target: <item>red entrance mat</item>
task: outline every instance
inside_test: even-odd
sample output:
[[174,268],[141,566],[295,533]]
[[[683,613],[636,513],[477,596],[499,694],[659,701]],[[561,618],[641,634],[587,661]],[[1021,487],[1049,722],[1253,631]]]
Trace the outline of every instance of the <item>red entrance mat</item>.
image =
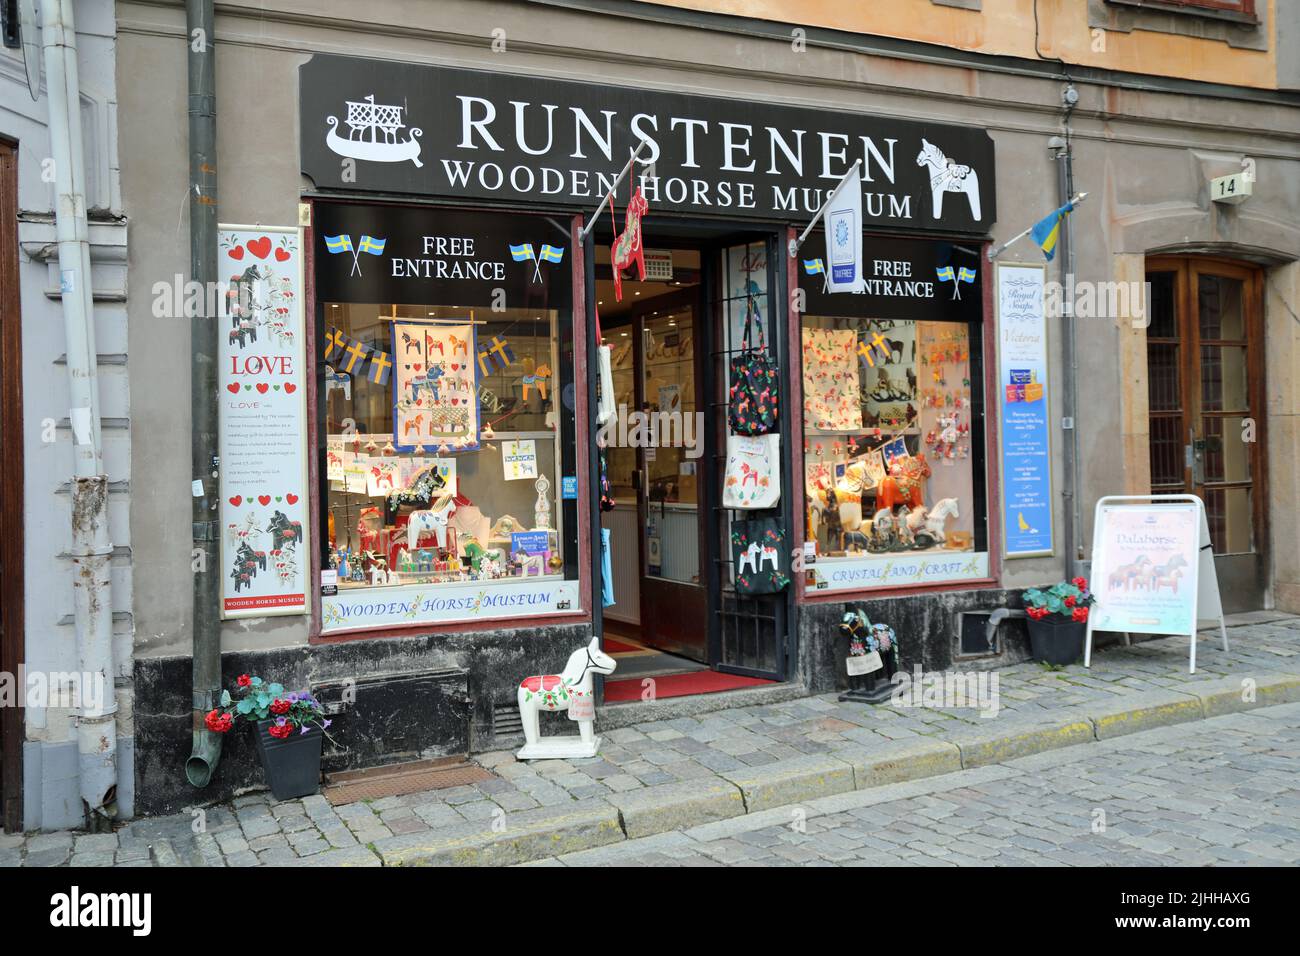
[[647,648],[631,644],[609,637],[605,637],[603,641],[603,649],[608,653],[620,653],[639,652],[647,650]]
[[[741,688],[773,684],[778,682],[768,680],[705,670],[691,673],[672,675],[654,678],[656,699],[727,691]],[[607,703],[640,700],[643,692],[642,679],[606,681],[604,698]]]

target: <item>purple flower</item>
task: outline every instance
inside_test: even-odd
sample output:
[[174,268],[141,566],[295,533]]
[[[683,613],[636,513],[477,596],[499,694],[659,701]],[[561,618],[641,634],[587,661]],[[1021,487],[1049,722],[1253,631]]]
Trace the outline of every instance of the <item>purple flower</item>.
[[304,735],[308,733],[310,729],[308,725],[305,724],[301,726],[300,735]]
[[276,726],[285,726],[288,722],[287,717],[281,716],[276,718]]
[[329,719],[325,719],[322,724],[322,729],[328,728],[333,722]]

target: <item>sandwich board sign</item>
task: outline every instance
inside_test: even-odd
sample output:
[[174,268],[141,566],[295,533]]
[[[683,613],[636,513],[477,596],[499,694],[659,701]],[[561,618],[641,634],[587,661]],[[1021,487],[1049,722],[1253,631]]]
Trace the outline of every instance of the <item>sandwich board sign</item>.
[[1225,652],[1228,646],[1206,514],[1201,499],[1192,495],[1156,495],[1152,496],[1105,496],[1097,502],[1094,519],[1092,570],[1092,588],[1096,601],[1087,621],[1084,664],[1090,666],[1093,631],[1160,634],[1187,634],[1190,639],[1190,672],[1195,673],[1197,624],[1201,620],[1218,620]]

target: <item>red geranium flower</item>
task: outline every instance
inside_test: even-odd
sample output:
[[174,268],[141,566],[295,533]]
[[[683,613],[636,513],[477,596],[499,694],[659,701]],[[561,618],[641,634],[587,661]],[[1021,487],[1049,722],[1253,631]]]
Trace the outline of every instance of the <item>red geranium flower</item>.
[[251,677],[247,674],[242,674],[237,679],[237,685],[242,688],[245,688],[251,685]]
[[1087,579],[1081,576],[1072,579],[1071,583],[1081,590],[1086,590],[1087,584]]
[[1075,607],[1077,602],[1075,597],[1071,596],[1067,596],[1064,600],[1065,606],[1071,608]]
[[224,733],[230,730],[233,724],[233,721],[230,715],[223,712],[218,709],[214,709],[207,714],[205,718],[205,724],[210,731],[217,733]]
[[272,714],[281,715],[286,713],[290,710],[291,706],[289,701],[282,698],[276,698],[271,704],[269,708]]
[[293,732],[292,724],[286,723],[282,725],[272,724],[268,729],[268,733],[273,737],[280,739],[286,738]]
[[1087,607],[1076,607],[1072,614],[1072,619],[1076,622],[1086,622],[1089,614]]

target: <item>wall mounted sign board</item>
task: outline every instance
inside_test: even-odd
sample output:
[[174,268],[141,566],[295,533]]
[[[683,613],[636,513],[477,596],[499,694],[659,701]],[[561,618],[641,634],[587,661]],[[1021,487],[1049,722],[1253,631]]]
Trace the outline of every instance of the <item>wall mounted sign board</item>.
[[996,276],[999,393],[1004,537],[1006,557],[1012,558],[1054,554],[1050,400],[1048,376],[1048,337],[1045,310],[1045,267],[1040,264],[998,264]]
[[220,226],[218,236],[218,274],[230,287],[221,299],[219,354],[220,413],[219,422],[223,597],[222,618],[301,614],[307,611],[305,579],[310,563],[307,487],[305,355],[304,350],[302,233],[298,227]]
[[583,83],[537,76],[317,54],[299,68],[301,168],[318,189],[485,200],[578,210],[595,208],[637,145],[648,139],[634,174],[655,213],[792,222],[808,221],[856,160],[862,160],[863,225],[898,231],[939,231],[986,235],[996,219],[994,145],[986,129],[860,113],[693,95],[641,87]]

